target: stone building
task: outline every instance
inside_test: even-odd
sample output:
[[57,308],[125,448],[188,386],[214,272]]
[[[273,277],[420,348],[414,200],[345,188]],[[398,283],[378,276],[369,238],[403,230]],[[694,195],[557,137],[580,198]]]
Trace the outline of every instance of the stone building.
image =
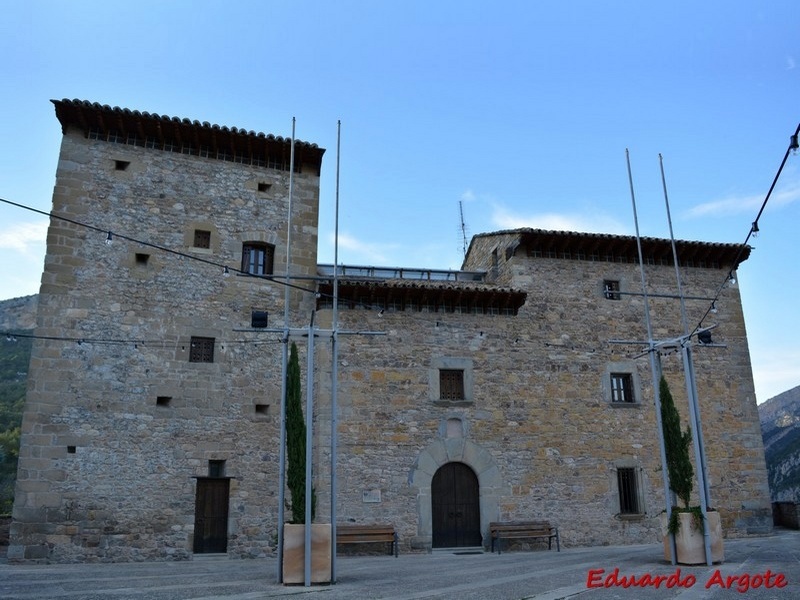
[[[296,141],[291,205],[290,292],[285,291],[291,140],[252,132],[65,99],[53,102],[64,133],[53,201],[48,242],[25,415],[9,559],[64,561],[189,559],[194,553],[226,552],[234,558],[273,554],[277,535],[282,336],[287,295],[291,327],[307,327],[314,313],[315,476],[320,521],[330,515],[331,345],[333,266],[316,264],[321,148]],[[394,523],[404,549],[487,545],[488,523],[493,520],[546,519],[558,526],[565,546],[657,542],[664,500],[650,369],[638,346],[609,343],[647,338],[635,237],[520,229],[475,235],[461,271],[339,266],[338,288],[337,522]],[[715,345],[694,352],[712,495],[728,537],[771,530],[770,501],[743,314],[736,284],[721,291],[711,319]],[[678,242],[680,269],[690,320],[702,317],[725,275],[750,255],[729,244]],[[644,238],[642,243],[655,338],[670,338],[682,334],[670,240]],[[660,359],[684,420],[689,415],[679,354]],[[254,310],[268,314],[269,329],[251,329]],[[295,338],[304,362],[307,339]]]

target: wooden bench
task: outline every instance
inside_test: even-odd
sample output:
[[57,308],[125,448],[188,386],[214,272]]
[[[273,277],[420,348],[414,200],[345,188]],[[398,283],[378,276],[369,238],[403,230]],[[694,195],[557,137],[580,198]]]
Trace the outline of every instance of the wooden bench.
[[548,542],[548,549],[551,549],[552,540],[555,539],[558,551],[560,552],[560,541],[557,527],[551,526],[549,522],[543,521],[514,521],[510,522],[490,522],[491,550],[494,553],[495,543],[497,540],[498,554],[501,553],[501,539],[517,539],[540,538],[547,538]]
[[376,543],[390,543],[390,553],[397,557],[399,553],[398,546],[398,537],[392,525],[373,524],[373,525],[337,524],[336,539],[337,544]]

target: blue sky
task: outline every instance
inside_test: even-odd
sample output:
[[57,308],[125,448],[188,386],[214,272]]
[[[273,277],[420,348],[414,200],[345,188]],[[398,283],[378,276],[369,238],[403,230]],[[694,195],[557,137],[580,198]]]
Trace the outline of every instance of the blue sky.
[[[206,1],[68,2],[29,0],[4,3],[0,31],[4,93],[0,97],[0,197],[48,211],[50,207],[61,134],[50,99],[71,98],[288,136],[295,116],[298,138],[328,148],[323,164],[319,260],[332,263],[337,119],[342,121],[340,204],[340,261],[347,264],[447,268],[460,267],[462,240],[458,203],[462,202],[468,234],[520,227],[634,234],[624,150],[630,151],[642,236],[668,236],[658,157],[663,154],[676,238],[742,243],[766,194],[800,118],[800,4],[797,0],[684,2],[544,1],[486,3],[471,1]],[[759,403],[800,383],[800,312],[796,307],[800,278],[795,241],[800,213],[800,156],[791,156],[759,224],[761,232],[739,274]],[[0,299],[36,293],[43,263],[46,219],[0,204]]]

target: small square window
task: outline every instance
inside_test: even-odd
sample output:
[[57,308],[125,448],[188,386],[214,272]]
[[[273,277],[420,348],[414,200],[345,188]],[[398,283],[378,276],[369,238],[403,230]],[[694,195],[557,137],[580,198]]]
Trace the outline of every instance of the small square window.
[[636,403],[633,390],[633,379],[631,373],[610,373],[611,385],[611,401],[617,403]]
[[619,510],[620,514],[635,515],[642,514],[637,474],[635,468],[630,468],[626,467],[617,469],[617,480],[619,499]]
[[211,232],[206,230],[195,230],[194,235],[193,246],[196,248],[202,248],[206,249],[210,248],[210,244]]
[[115,166],[115,170],[120,171],[126,171],[130,164],[130,161],[118,160],[114,160]]
[[270,406],[269,404],[255,404],[255,414],[258,416],[269,416],[269,412]]
[[72,445],[68,445],[67,448],[67,453],[71,454],[75,454],[76,452],[76,446]]
[[149,261],[150,255],[146,253],[136,253],[135,256],[136,266],[147,266]]
[[259,192],[268,192],[271,187],[272,183],[260,182],[256,185],[258,186],[257,188]]
[[604,280],[603,285],[603,293],[605,298],[611,300],[621,300],[620,289],[620,282],[616,280]]
[[440,369],[439,374],[440,382],[440,400],[465,400],[464,389],[464,371],[460,369]]
[[157,396],[156,401],[156,405],[160,407],[168,407],[172,401],[172,397],[168,396]]
[[201,337],[192,337],[191,339],[189,359],[190,362],[201,362],[214,363],[214,350],[215,338]]
[[208,460],[208,476],[211,478],[221,478],[225,476],[225,460]]

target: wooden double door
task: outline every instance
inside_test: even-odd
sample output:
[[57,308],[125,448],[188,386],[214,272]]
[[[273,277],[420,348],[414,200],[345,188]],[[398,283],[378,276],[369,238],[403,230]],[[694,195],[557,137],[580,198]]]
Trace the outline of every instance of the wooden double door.
[[479,485],[477,477],[470,467],[462,463],[452,462],[444,465],[437,470],[431,484],[432,506],[432,544],[434,548],[474,547],[482,545],[480,525]]

